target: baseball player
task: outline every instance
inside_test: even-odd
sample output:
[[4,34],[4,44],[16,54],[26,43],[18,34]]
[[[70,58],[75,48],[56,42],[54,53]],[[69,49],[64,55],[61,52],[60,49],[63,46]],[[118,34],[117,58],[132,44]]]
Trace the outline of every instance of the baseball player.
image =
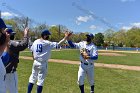
[[6,70],[6,76],[5,80],[6,84],[6,90],[10,92],[8,93],[18,93],[18,81],[16,69],[18,65],[19,61],[19,52],[27,48],[28,46],[28,35],[29,29],[27,28],[25,28],[24,33],[24,37],[22,41],[20,42],[18,42],[14,40],[15,32],[14,33],[12,29],[9,29],[5,32],[8,33],[9,33],[10,37],[9,36],[10,40],[8,46],[9,44],[9,46],[7,50],[7,53],[8,51],[10,57],[7,63],[6,60],[3,59]]
[[93,42],[92,44],[92,39],[94,38],[93,34],[87,34],[86,37],[86,41],[82,41],[78,43],[72,43],[72,42],[68,40],[69,45],[72,47],[76,47],[80,49],[80,62],[81,60],[78,73],[78,79],[77,84],[78,82],[81,93],[85,93],[84,90],[84,80],[86,75],[87,75],[89,83],[90,83],[91,89],[91,93],[94,93],[94,63],[93,61],[98,59],[98,54],[96,46],[95,46]]
[[[1,58],[3,52],[8,42],[7,35],[5,32],[5,30],[6,26],[4,22],[0,17],[0,93],[6,93],[5,82],[5,77],[6,71]],[[8,60],[8,57],[7,58]]]
[[64,43],[68,36],[69,38],[70,34],[66,32],[65,35],[65,36],[59,43],[55,42],[53,42],[49,41],[49,36],[52,34],[48,31],[50,30],[44,30],[41,34],[41,38],[34,41],[33,45],[31,46],[31,50],[33,54],[34,64],[33,62],[32,70],[32,74],[30,75],[28,87],[28,92],[26,93],[31,93],[33,86],[37,80],[37,93],[42,93],[43,85],[45,79],[46,73],[47,75],[48,64],[48,60],[50,57],[51,53],[51,49],[56,48],[60,45]]

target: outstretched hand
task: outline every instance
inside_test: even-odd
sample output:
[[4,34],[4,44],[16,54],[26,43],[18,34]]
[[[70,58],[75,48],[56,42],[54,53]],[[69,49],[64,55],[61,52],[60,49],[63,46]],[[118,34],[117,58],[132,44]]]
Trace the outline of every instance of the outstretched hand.
[[66,31],[65,34],[65,38],[67,39],[71,36],[73,32]]
[[24,37],[28,37],[29,32],[29,28],[27,26],[24,31]]

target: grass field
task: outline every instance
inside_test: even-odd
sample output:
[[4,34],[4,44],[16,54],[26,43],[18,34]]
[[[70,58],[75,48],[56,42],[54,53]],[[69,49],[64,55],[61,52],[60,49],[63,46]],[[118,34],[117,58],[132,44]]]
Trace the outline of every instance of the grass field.
[[[140,75],[138,71],[131,71],[115,69],[103,68],[95,67],[95,93],[140,93],[140,87],[139,89],[140,83]],[[79,90],[78,86],[76,82],[77,81],[77,77],[78,65],[71,65],[59,63],[53,63],[49,62],[48,72],[48,76],[46,78],[44,86],[43,93],[80,93]],[[96,62],[102,63],[113,64],[120,64],[129,65],[140,66],[140,60],[139,56],[140,54],[134,53],[119,53],[117,54],[122,54],[126,56],[107,56],[99,55],[99,57],[99,58]],[[31,73],[32,63],[32,61],[26,60],[21,60],[18,70],[19,82],[19,93],[26,93],[28,81],[28,79]],[[63,50],[59,51],[52,51],[52,55],[51,58],[54,59],[77,60],[76,61],[80,60],[79,59],[79,51],[77,50]],[[85,83],[85,89],[86,93],[89,93],[90,88],[88,82],[86,78]],[[19,54],[22,56],[31,56],[31,53],[29,52],[23,52]],[[36,89],[36,85],[33,90],[33,93],[35,93]],[[99,53],[105,53],[105,51],[99,51]]]
[[[113,64],[120,64],[127,65],[140,66],[140,54],[138,53],[116,53],[118,54],[122,54],[126,56],[105,56],[99,55],[99,56],[98,60],[96,62],[100,63]],[[52,51],[52,54],[51,58],[54,59],[59,59],[70,60],[74,60],[79,61],[79,51],[77,50],[62,50],[60,51]],[[20,54],[20,55],[25,56],[31,56],[31,53],[29,52],[23,52],[21,53]],[[106,51],[99,51],[99,54],[102,53],[106,53]]]
[[[119,70],[115,69],[101,68],[96,67],[95,70],[95,93],[140,93],[140,87],[139,89],[140,83],[140,76],[139,72],[135,71]],[[46,78],[43,90],[43,93],[80,93],[79,90],[78,86],[76,82],[77,81],[77,77],[78,65],[71,65],[59,63],[53,63],[49,62],[48,70],[48,74]],[[31,73],[32,65],[33,62],[30,60],[21,60],[20,58],[20,62],[18,68],[19,87],[19,93],[26,93],[27,89],[28,81],[28,79]],[[89,89],[89,85],[86,78],[85,80],[85,93],[89,93],[90,87]],[[33,91],[32,93],[36,93],[36,86],[34,86]]]

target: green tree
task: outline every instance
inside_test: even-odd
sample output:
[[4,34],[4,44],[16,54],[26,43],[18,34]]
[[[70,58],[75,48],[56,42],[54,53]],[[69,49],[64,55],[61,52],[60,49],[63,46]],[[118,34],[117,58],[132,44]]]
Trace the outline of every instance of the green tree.
[[115,31],[111,30],[113,29],[109,29],[104,32],[104,37],[105,41],[111,42],[113,39],[113,38]]
[[109,29],[105,31],[104,34],[104,42],[108,44],[106,45],[113,45],[114,47],[114,42],[113,38],[115,33],[115,31],[111,29]]
[[126,42],[126,46],[133,47],[140,47],[140,29],[138,28],[133,28],[129,30],[128,30],[126,34],[127,34],[126,40],[125,44]]
[[57,26],[52,26],[54,27],[50,27],[49,29],[51,32],[51,39],[50,37],[51,41],[59,41],[59,35],[58,30],[59,30]]
[[101,33],[97,33],[96,35],[95,33],[94,42],[97,46],[99,46],[103,45],[104,41],[104,35]]
[[114,33],[113,40],[116,45],[120,47],[124,47],[122,46],[125,45],[127,35],[126,34],[126,30],[121,30],[119,31]]
[[41,37],[41,33],[44,29],[45,30],[49,28],[44,22],[43,24],[39,24],[33,28],[32,29],[33,33],[34,31],[34,36],[31,37],[35,39],[36,39]]
[[22,37],[23,39],[23,32],[19,29],[18,24],[14,19],[9,19],[4,21],[7,23],[5,24],[11,26],[14,31],[16,32],[15,39],[16,40],[21,40]]

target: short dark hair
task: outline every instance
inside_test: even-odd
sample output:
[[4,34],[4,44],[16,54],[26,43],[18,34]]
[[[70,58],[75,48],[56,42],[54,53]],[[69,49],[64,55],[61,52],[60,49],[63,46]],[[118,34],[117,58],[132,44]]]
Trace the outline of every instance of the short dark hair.
[[1,30],[0,32],[0,46],[4,44],[6,41],[6,34],[4,32],[3,34]]
[[41,36],[42,38],[47,35],[51,35],[50,31],[48,30],[44,30],[43,32],[42,30]]
[[6,28],[6,26],[2,18],[0,18],[0,28]]
[[6,28],[6,26],[3,20],[3,19],[0,18],[0,46],[4,44],[6,41],[6,33],[3,33],[3,28]]

